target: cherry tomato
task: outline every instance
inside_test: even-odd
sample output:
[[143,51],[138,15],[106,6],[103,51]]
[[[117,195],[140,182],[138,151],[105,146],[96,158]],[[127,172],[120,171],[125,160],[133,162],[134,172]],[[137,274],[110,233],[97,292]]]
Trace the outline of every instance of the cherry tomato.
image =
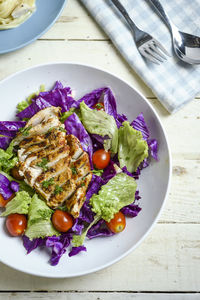
[[110,230],[115,233],[118,233],[124,230],[126,226],[126,221],[125,217],[123,213],[119,211],[119,212],[115,214],[113,219],[109,222],[106,222],[107,225]]
[[71,216],[71,215],[66,212],[62,211],[58,209],[58,210],[55,211],[52,217],[52,222],[54,227],[60,232],[67,232],[73,225],[73,220]]
[[25,178],[19,174],[19,171],[18,166],[17,168],[16,166],[11,169],[11,174],[15,179],[19,180],[23,180]]
[[95,104],[95,106],[94,104],[92,108],[95,109],[100,110],[104,110],[104,103],[100,102],[98,103]]
[[6,201],[0,193],[0,207],[5,207],[9,201],[13,199],[15,196],[14,192],[13,194],[10,198],[9,197]]
[[94,164],[97,169],[103,169],[107,167],[110,161],[110,153],[104,150],[104,149],[100,149],[95,152],[94,153],[92,157],[92,160]]
[[19,236],[23,234],[27,226],[27,220],[25,215],[14,213],[16,214],[11,214],[7,217],[6,222],[6,227],[9,232],[12,236]]

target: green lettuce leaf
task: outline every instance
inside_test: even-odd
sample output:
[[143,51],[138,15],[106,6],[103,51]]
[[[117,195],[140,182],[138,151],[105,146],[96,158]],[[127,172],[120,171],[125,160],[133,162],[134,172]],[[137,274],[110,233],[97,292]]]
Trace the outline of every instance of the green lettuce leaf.
[[73,246],[77,247],[83,244],[86,236],[89,229],[101,219],[103,218],[105,221],[109,222],[114,216],[121,208],[134,202],[137,185],[133,178],[124,173],[119,173],[112,178],[108,183],[102,186],[98,194],[94,194],[90,199],[90,203],[92,207],[92,211],[96,213],[96,214],[92,223],[87,226],[84,230],[81,235],[74,235],[72,240]]
[[132,173],[133,173],[144,159],[148,157],[148,147],[147,143],[143,138],[142,134],[140,131],[136,130],[131,126],[130,126],[129,122],[125,121],[119,129],[119,134],[118,153],[118,157],[120,164],[121,169],[125,166],[126,166],[128,171]]
[[6,210],[1,214],[2,217],[7,216],[14,213],[23,214],[28,214],[29,208],[29,206],[31,202],[31,198],[28,193],[24,191],[19,191],[21,192],[17,192],[15,197],[10,201],[8,202],[6,206]]
[[17,104],[17,109],[18,113],[22,111],[27,108],[27,107],[31,104],[27,102],[29,101],[24,100],[22,101]]
[[104,140],[104,147],[106,151],[111,150],[112,153],[117,153],[118,147],[118,129],[115,120],[112,116],[108,114],[104,111],[99,110],[92,110],[83,102],[80,103],[81,116],[82,116],[81,120],[84,126],[89,133],[93,134],[97,134],[103,137],[107,136],[109,138]]
[[97,176],[101,176],[103,174],[104,170],[102,169],[95,169],[91,170],[93,174]]
[[55,230],[52,224],[51,220],[51,216],[53,212],[46,204],[46,203],[38,198],[37,194],[35,194],[32,199],[29,209],[28,216],[28,221],[27,228],[25,232],[25,235],[31,240],[35,238],[43,238],[47,236],[59,235],[58,231]]
[[92,207],[92,211],[102,218],[106,221],[109,222],[114,216],[121,208],[130,204],[134,202],[135,198],[135,194],[137,186],[136,181],[131,177],[124,173],[119,173],[109,180],[108,183],[102,186],[98,194],[94,194],[90,199],[90,203]]
[[70,110],[65,112],[61,114],[60,120],[63,124],[67,118],[75,112],[75,113],[80,115],[80,110],[73,107],[71,108],[70,109]]
[[13,152],[14,148],[14,140],[12,140],[9,146],[6,150],[0,149],[0,170],[5,171],[3,172],[7,173],[15,166],[18,161],[18,159],[15,153]]

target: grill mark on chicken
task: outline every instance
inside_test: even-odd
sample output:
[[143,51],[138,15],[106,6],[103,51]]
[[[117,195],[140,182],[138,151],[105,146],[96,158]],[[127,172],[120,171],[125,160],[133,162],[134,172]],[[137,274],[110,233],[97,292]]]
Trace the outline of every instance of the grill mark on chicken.
[[52,177],[53,179],[53,183],[50,185],[45,187],[45,184],[43,184],[44,180],[40,185],[37,181],[35,184],[35,188],[40,189],[41,193],[45,193],[46,195],[45,199],[46,198],[48,200],[53,192],[54,192],[55,186],[56,185],[58,185],[62,187],[66,182],[66,181],[71,179],[71,177],[72,173],[70,168],[68,168],[63,172],[54,177]]
[[[62,187],[62,191],[56,195],[54,194],[53,193],[47,202],[47,203],[50,207],[54,208],[58,207],[58,206],[63,204],[63,202],[71,196],[76,190],[76,183],[72,180],[68,180]],[[72,212],[69,209],[70,213]]]
[[85,200],[85,195],[89,184],[92,178],[92,174],[90,172],[88,175],[78,182],[78,187],[75,192],[68,200],[66,203],[66,206],[67,208],[76,219],[79,215],[80,210]]
[[28,136],[23,136],[23,132],[18,134],[16,140],[19,145],[18,155],[19,161],[19,173],[24,176],[26,182],[38,192],[46,201],[49,206],[54,209],[65,203],[68,210],[74,217],[78,217],[81,208],[85,200],[85,196],[88,186],[88,185],[92,178],[88,154],[83,150],[79,141],[75,136],[66,134],[62,129],[65,126],[59,121],[59,117],[61,109],[56,107],[49,107],[40,111],[31,118],[26,125],[25,128],[29,128],[28,132]]
[[79,141],[75,136],[71,135],[67,135],[66,138],[68,144],[70,148],[70,155],[72,158],[72,160],[76,160],[83,154],[83,150],[81,145]]
[[50,168],[56,165],[60,162],[59,161],[67,157],[68,157],[69,153],[69,148],[66,144],[66,146],[56,149],[55,150],[55,151],[50,153],[46,155],[45,153],[40,153],[37,157],[30,165],[31,166],[36,166],[40,163],[41,163],[43,158],[47,159],[48,163],[47,162],[47,167]]

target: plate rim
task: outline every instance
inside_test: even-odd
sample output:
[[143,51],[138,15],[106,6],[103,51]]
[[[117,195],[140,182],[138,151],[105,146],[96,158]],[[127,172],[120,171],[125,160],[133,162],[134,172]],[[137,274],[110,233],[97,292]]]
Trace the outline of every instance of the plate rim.
[[[22,48],[23,48],[37,40],[39,38],[47,32],[55,23],[60,16],[64,8],[67,3],[68,0],[62,0],[63,2],[63,3],[60,8],[58,13],[54,19],[48,25],[45,29],[38,34],[35,35],[35,37],[29,40],[24,43],[21,44],[16,47],[12,47],[7,50],[1,50],[0,48],[0,55],[2,54],[6,54],[12,52],[13,52]],[[6,29],[8,30],[12,30],[12,28],[10,29]],[[27,21],[26,19],[24,23]],[[19,25],[19,26],[23,24],[23,23]]]
[[169,191],[171,186],[172,170],[172,159],[171,150],[166,132],[159,116],[152,104],[148,102],[147,98],[136,88],[131,84],[113,73],[98,67],[93,66],[93,65],[70,61],[62,61],[58,62],[50,62],[42,64],[37,64],[27,68],[18,71],[6,77],[0,81],[0,89],[2,84],[6,81],[11,79],[14,77],[31,70],[47,66],[64,65],[73,65],[90,68],[101,72],[109,74],[111,76],[116,78],[121,81],[127,85],[137,93],[145,102],[150,108],[153,112],[157,119],[162,130],[166,142],[169,162],[168,163],[169,167],[168,178],[165,195],[161,206],[154,220],[151,225],[143,236],[139,239],[137,243],[128,250],[121,255],[110,262],[107,263],[102,266],[93,268],[88,271],[78,273],[70,275],[39,274],[39,273],[33,271],[28,272],[19,267],[13,267],[11,264],[3,262],[0,257],[0,262],[9,267],[20,272],[34,276],[45,278],[73,278],[82,276],[90,274],[104,269],[112,265],[121,260],[136,249],[144,240],[150,233],[155,225],[156,225],[159,218],[163,210],[169,195]]

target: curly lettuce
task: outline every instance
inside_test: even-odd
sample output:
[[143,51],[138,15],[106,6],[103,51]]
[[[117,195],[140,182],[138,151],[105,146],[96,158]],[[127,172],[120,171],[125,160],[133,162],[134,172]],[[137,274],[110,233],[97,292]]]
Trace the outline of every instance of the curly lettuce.
[[14,139],[10,144],[8,148],[6,150],[0,149],[0,170],[1,170],[7,173],[15,166],[18,161],[18,159],[15,153],[14,152]]
[[93,195],[90,200],[90,204],[92,207],[92,211],[102,218],[106,221],[109,222],[114,216],[121,208],[134,202],[135,198],[135,194],[137,185],[135,179],[123,173],[119,173],[109,180],[108,183],[102,186],[98,194]]
[[25,235],[31,240],[35,238],[43,238],[47,236],[59,235],[58,231],[54,229],[54,228],[51,221],[51,216],[53,212],[47,205],[46,203],[38,198],[37,194],[35,194],[32,199],[29,209],[28,214],[28,221],[27,228],[25,232]]
[[112,153],[117,153],[118,147],[118,129],[114,117],[108,114],[104,111],[99,110],[92,110],[83,102],[80,103],[81,116],[81,120],[83,124],[87,131],[91,134],[95,134],[99,135],[104,138],[104,147],[106,151],[111,150]]
[[86,236],[90,228],[100,220],[103,219],[108,222],[109,222],[120,209],[134,202],[137,185],[133,177],[128,176],[124,173],[119,173],[109,180],[106,184],[102,186],[98,194],[94,194],[90,199],[90,203],[92,210],[95,214],[94,219],[84,230],[80,235],[74,235],[72,241],[73,245],[77,247],[83,244]]
[[4,217],[14,213],[23,214],[28,214],[29,208],[29,206],[31,202],[31,198],[28,193],[24,191],[19,191],[21,192],[17,192],[15,197],[10,201],[8,202],[6,206],[6,210],[1,214],[1,217]]
[[143,135],[140,131],[136,130],[131,126],[130,125],[128,121],[125,121],[119,129],[119,136],[118,153],[118,157],[120,165],[120,169],[126,166],[128,171],[132,173],[136,171],[141,162],[145,160],[144,159],[148,157],[148,146],[147,142],[143,139]]

